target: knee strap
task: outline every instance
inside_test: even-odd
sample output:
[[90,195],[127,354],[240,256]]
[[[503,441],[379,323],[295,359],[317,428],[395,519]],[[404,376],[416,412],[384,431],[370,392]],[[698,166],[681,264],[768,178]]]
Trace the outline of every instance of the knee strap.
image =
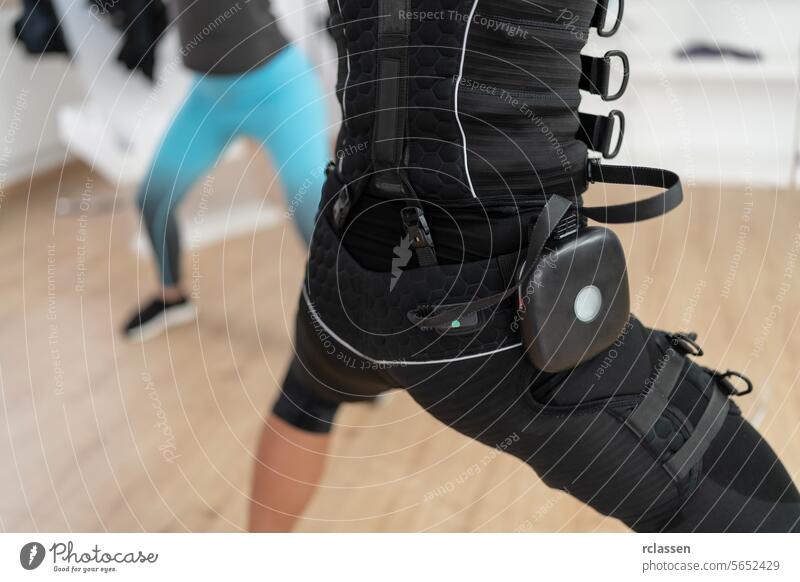
[[[700,460],[721,428],[729,408],[729,401],[716,382],[712,382],[712,392],[705,410],[690,436],[677,452],[671,455],[664,463],[666,470],[676,479],[685,479],[691,470]],[[684,370],[684,359],[671,347],[668,352],[663,366],[646,396],[626,420],[626,424],[641,438],[645,438],[654,428],[668,406],[670,396],[678,383]]]
[[[565,441],[563,445],[549,444],[560,456],[537,454],[531,463],[549,485],[566,489],[601,512],[646,529],[657,528],[687,500],[702,481],[703,460],[732,410],[728,396],[735,392],[725,380],[725,376],[695,364],[687,356],[703,352],[691,352],[682,338],[657,331],[637,333],[640,324],[633,319],[634,329],[627,331],[624,340],[614,346],[614,367],[620,367],[616,374],[610,371],[598,382],[597,371],[603,360],[601,356],[570,372],[550,394],[562,402],[570,399],[577,404],[541,405],[541,414],[534,424],[537,433],[548,433],[551,440]],[[643,367],[640,355],[632,356],[631,352],[650,352],[650,376]],[[593,392],[607,396],[584,403],[578,395]],[[595,384],[614,383],[613,396],[607,388]],[[621,372],[626,378],[623,385],[618,385]]]

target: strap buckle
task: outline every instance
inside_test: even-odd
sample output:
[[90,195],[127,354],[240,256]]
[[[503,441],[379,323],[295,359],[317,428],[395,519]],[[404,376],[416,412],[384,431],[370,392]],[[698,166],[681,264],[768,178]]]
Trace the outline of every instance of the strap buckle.
[[414,206],[402,208],[401,217],[404,225],[413,245],[416,249],[433,247],[433,240],[426,220],[423,212],[421,208]]
[[700,357],[704,355],[704,351],[697,342],[697,333],[678,333],[670,334],[667,336],[673,346],[685,355],[689,355],[695,357]]
[[349,213],[351,200],[348,186],[344,185],[338,194],[332,208],[332,213],[333,225],[337,230],[341,230]]
[[[713,375],[724,392],[731,396],[743,396],[749,394],[753,391],[753,385],[750,379],[738,372],[730,370],[723,373],[713,372]],[[730,378],[736,378],[744,382],[745,386],[744,389],[737,389],[729,379]]]
[[595,158],[589,157],[587,160],[587,170],[586,174],[588,182],[592,184],[599,182],[602,182],[602,166],[600,158]]

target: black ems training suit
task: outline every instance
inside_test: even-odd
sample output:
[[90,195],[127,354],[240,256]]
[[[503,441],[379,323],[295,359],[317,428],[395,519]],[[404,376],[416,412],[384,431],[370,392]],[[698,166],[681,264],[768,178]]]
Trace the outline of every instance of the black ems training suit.
[[[344,115],[335,162],[329,168],[296,323],[295,353],[274,412],[285,420],[310,431],[329,431],[338,403],[368,399],[391,388],[404,388],[423,408],[448,426],[489,446],[512,442],[503,449],[530,465],[548,486],[563,489],[602,513],[619,519],[636,531],[787,532],[800,529],[800,494],[777,456],[728,399],[750,385],[744,378],[704,368],[695,359],[702,354],[694,336],[647,329],[632,314],[617,340],[603,352],[569,369],[548,374],[534,367],[521,343],[516,296],[443,325],[424,318],[450,306],[466,304],[511,288],[524,260],[529,228],[554,194],[573,202],[576,217],[584,209],[581,196],[591,181],[646,184],[668,189],[660,201],[668,211],[680,187],[668,172],[601,165],[589,150],[611,158],[619,145],[611,142],[623,115],[595,116],[578,113],[582,89],[613,100],[608,80],[610,59],[628,60],[615,50],[600,58],[580,55],[592,26],[606,36],[615,29],[614,16],[605,14],[605,0],[330,0],[331,29],[339,48],[338,94]],[[623,221],[619,207],[608,208],[607,222]],[[641,219],[659,214],[642,206],[634,208]]]

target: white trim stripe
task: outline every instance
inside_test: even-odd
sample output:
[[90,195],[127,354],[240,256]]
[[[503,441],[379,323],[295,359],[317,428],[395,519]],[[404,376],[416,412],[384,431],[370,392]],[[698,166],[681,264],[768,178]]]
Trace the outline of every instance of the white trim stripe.
[[352,346],[341,338],[325,324],[315,309],[308,295],[307,286],[303,284],[302,295],[311,315],[316,321],[332,338],[357,356],[376,364],[390,366],[419,365],[442,364],[472,359],[497,353],[517,348],[522,346],[521,342],[491,351],[448,359],[444,359],[421,361],[409,361],[405,360],[399,361],[378,360],[364,354]]
[[467,180],[472,196],[477,199],[477,196],[471,178],[468,161],[466,136],[459,116],[458,105],[459,90],[462,79],[468,39],[470,29],[479,0],[475,0],[469,15],[463,40],[461,57],[458,76],[456,80],[454,95],[454,110],[455,116],[462,138],[463,149],[464,167]]

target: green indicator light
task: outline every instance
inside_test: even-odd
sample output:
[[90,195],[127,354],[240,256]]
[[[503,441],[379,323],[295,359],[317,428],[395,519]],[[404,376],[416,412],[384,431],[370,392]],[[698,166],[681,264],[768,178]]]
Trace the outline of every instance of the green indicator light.
[[455,320],[451,322],[451,328],[458,328],[461,326],[461,322],[459,320]]

